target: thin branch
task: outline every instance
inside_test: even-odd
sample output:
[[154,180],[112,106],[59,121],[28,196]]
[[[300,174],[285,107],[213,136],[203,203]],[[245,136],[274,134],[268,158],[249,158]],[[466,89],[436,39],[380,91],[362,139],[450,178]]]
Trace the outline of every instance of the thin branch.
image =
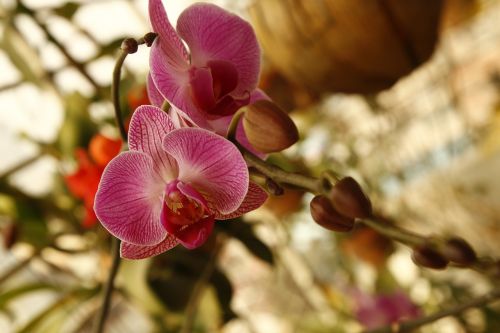
[[240,150],[249,167],[253,167],[263,174],[280,184],[289,186],[302,188],[313,193],[322,193],[321,181],[316,178],[296,173],[290,173],[274,165],[270,165],[246,149],[236,142],[235,143]]
[[495,289],[484,295],[479,297],[445,310],[440,311],[428,316],[409,321],[402,322],[372,330],[366,331],[363,333],[397,333],[410,332],[420,327],[428,324],[448,316],[458,315],[468,309],[473,308],[481,307],[499,299],[500,297],[500,289]]
[[128,53],[122,50],[117,60],[113,71],[112,90],[111,94],[115,112],[115,116],[116,122],[120,132],[121,137],[124,143],[127,143],[127,132],[124,125],[123,118],[121,110],[119,90],[120,89],[121,71],[124,62],[128,54]]
[[11,176],[13,174],[33,163],[40,159],[43,155],[44,157],[44,152],[41,152],[37,154],[31,157],[30,157],[14,166],[0,175],[0,181],[2,181],[7,178]]
[[109,275],[104,288],[103,302],[100,310],[99,315],[94,327],[94,333],[100,333],[104,332],[104,328],[105,324],[109,311],[112,295],[114,288],[114,281],[117,274],[120,262],[120,242],[117,238],[113,237],[112,240],[112,265],[110,269]]
[[23,10],[28,13],[33,20],[46,35],[50,42],[51,42],[58,48],[68,61],[72,65],[79,71],[96,90],[97,94],[101,92],[102,88],[90,75],[85,68],[84,64],[75,59],[68,51],[64,45],[56,39],[54,35],[50,32],[46,24],[40,21],[37,17],[35,12],[31,9],[26,6],[19,0],[17,0],[18,6],[22,7]]

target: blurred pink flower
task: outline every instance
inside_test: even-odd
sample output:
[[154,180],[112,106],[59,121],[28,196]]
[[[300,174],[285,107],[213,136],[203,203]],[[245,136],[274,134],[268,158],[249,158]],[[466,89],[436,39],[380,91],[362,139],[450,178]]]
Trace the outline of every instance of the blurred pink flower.
[[[153,29],[158,35],[151,49],[150,65],[151,69],[148,85],[149,96],[154,105],[161,106],[165,98],[187,119],[198,126],[212,130],[221,135],[225,135],[232,116],[240,107],[260,99],[269,98],[261,91],[256,89],[260,70],[260,49],[254,32],[250,24],[239,17],[211,4],[197,3],[186,9],[179,17],[176,31],[170,23],[161,0],[149,0],[149,14]],[[240,132],[238,139],[244,139],[244,135]],[[187,50],[183,42],[188,46]]]
[[373,329],[382,326],[391,324],[402,320],[415,318],[421,316],[421,309],[415,305],[406,294],[400,291],[390,294],[385,294],[372,296],[356,291],[354,297],[356,305],[356,316],[360,323],[364,325],[368,329]]
[[212,231],[214,219],[227,219],[241,215],[260,206],[267,196],[263,190],[252,185],[249,192],[249,178],[247,166],[238,149],[229,141],[209,131],[198,128],[175,128],[171,118],[159,108],[152,106],[141,106],[135,112],[130,123],[129,138],[130,151],[121,153],[110,162],[104,171],[95,200],[94,208],[97,216],[105,228],[112,234],[122,240],[121,253],[122,257],[138,259],[159,254],[175,246],[179,243],[190,249],[198,247],[206,241]]

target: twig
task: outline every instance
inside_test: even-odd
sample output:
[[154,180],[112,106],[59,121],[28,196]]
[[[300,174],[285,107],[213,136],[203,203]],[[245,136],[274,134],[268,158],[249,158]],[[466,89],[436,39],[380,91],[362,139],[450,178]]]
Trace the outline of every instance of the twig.
[[103,302],[99,313],[98,320],[95,322],[94,333],[102,333],[104,329],[105,324],[109,311],[111,300],[112,293],[114,288],[114,281],[117,274],[120,262],[120,241],[116,238],[112,237],[112,265],[110,269],[109,275],[104,288]]
[[316,178],[296,173],[290,173],[274,165],[270,165],[243,147],[238,143],[234,141],[234,142],[240,150],[249,167],[253,167],[263,174],[282,185],[289,185],[289,186],[302,188],[313,193],[321,193],[322,191],[321,181]]
[[24,168],[29,165],[35,162],[43,156],[44,156],[44,152],[41,152],[37,154],[31,157],[30,157],[14,166],[0,175],[0,181],[1,181],[9,177],[13,174]]
[[50,42],[52,42],[63,54],[70,64],[74,66],[87,80],[96,90],[98,94],[101,92],[102,88],[90,75],[86,70],[84,64],[76,60],[68,51],[52,34],[47,27],[45,23],[41,22],[36,16],[36,13],[32,10],[24,5],[20,0],[18,0],[17,3],[24,11],[30,14],[30,16],[33,20],[40,28],[46,35]]
[[27,258],[24,259],[15,264],[14,266],[10,268],[1,276],[0,277],[0,287],[6,281],[17,273],[22,269],[27,266],[30,262],[40,254],[41,249],[37,249],[36,251]]
[[500,289],[495,289],[482,296],[448,309],[440,311],[428,316],[409,321],[402,322],[372,330],[366,331],[363,333],[397,333],[410,332],[420,327],[438,320],[445,317],[459,314],[470,308],[481,307],[486,305],[500,298]]
[[122,50],[117,60],[113,71],[112,90],[111,94],[115,112],[115,116],[116,122],[120,132],[121,137],[124,143],[127,143],[127,132],[124,125],[123,118],[121,110],[120,101],[119,88],[120,90],[121,71],[123,64],[128,54],[128,53]]

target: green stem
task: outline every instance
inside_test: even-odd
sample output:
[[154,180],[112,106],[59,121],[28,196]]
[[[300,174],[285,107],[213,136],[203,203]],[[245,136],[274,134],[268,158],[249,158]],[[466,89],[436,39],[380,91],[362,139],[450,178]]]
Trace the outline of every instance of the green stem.
[[120,135],[124,143],[127,143],[127,132],[124,125],[120,102],[120,92],[121,70],[128,53],[122,50],[117,60],[113,71],[112,90],[111,94],[115,112],[115,119],[120,132]]
[[410,332],[420,327],[448,316],[458,315],[468,309],[473,308],[481,307],[499,299],[500,297],[500,289],[495,289],[482,296],[448,309],[437,312],[428,316],[409,321],[402,322],[372,330],[366,331],[363,333],[395,333]]
[[263,174],[280,184],[298,187],[316,194],[322,192],[321,182],[316,178],[296,173],[290,173],[274,165],[268,164],[257,156],[250,152],[240,145],[236,143],[249,167],[253,167]]
[[381,234],[390,238],[393,240],[398,241],[409,246],[414,246],[422,244],[430,240],[429,238],[410,232],[389,224],[385,223],[380,220],[366,219],[360,219],[359,222],[364,224],[369,227],[375,230]]
[[114,281],[117,274],[120,262],[120,241],[116,238],[113,237],[112,240],[112,265],[109,274],[108,278],[104,287],[103,303],[102,304],[97,321],[95,322],[94,333],[100,333],[104,332],[104,328],[106,320],[108,315],[113,291],[114,287]]
[[246,110],[245,106],[244,108],[240,108],[233,116],[232,119],[228,128],[227,135],[228,140],[233,141],[231,142],[236,143],[236,133],[239,122],[241,118],[244,114]]

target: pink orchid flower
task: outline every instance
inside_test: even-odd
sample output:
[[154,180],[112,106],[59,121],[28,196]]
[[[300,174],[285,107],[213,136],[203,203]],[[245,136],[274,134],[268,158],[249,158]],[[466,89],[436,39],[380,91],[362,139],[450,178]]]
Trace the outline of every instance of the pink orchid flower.
[[132,118],[129,131],[129,151],[121,153],[112,160],[105,169],[95,199],[94,209],[103,226],[112,234],[121,240],[121,255],[126,258],[137,259],[153,256],[168,250],[180,243],[187,248],[191,249],[202,245],[212,232],[214,220],[234,218],[260,206],[267,196],[261,188],[254,184],[249,184],[249,176],[247,166],[240,153],[233,143],[214,133],[200,128],[176,128],[170,117],[159,108],[152,106],[142,106],[137,109]]
[[[153,29],[158,35],[151,49],[150,65],[151,71],[148,80],[148,92],[153,104],[160,106],[165,99],[188,120],[200,127],[212,130],[221,135],[225,135],[232,116],[239,108],[260,99],[269,98],[261,91],[256,89],[260,70],[260,49],[254,32],[250,24],[239,17],[211,4],[199,3],[190,6],[179,16],[176,31],[169,21],[161,0],[149,0],[149,14]],[[238,129],[237,139],[243,144],[245,138],[241,128]]]

